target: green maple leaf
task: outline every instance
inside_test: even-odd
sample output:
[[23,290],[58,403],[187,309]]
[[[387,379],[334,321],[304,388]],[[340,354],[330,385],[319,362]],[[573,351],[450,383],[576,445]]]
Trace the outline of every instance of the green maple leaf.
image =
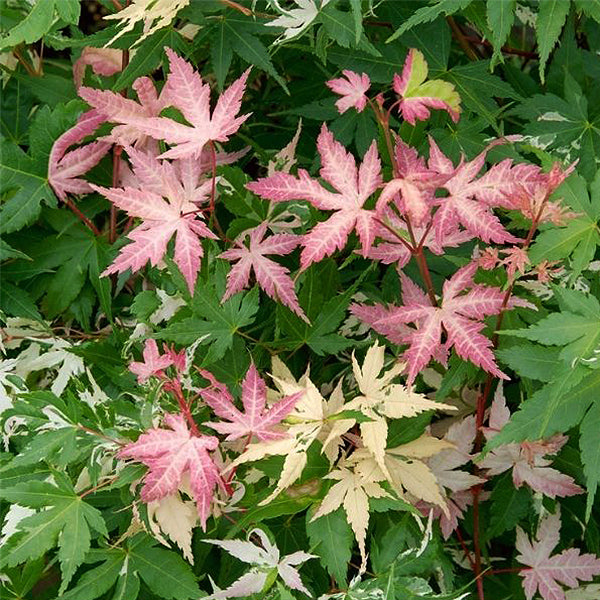
[[6,199],[0,214],[0,233],[6,234],[18,230],[31,223],[39,216],[42,203],[52,207],[57,206],[57,200],[48,183],[48,156],[55,140],[74,123],[83,106],[80,101],[76,100],[64,105],[60,105],[53,112],[47,106],[39,109],[29,131],[30,153],[25,153],[17,144],[3,142],[2,152],[0,158],[0,192]]
[[554,290],[559,300],[561,311],[552,313],[526,329],[516,330],[504,330],[499,333],[523,338],[549,346],[563,346],[558,358],[570,365],[580,362],[593,361],[598,360],[595,355],[600,347],[600,302],[592,295],[575,290],[563,289],[555,286]]
[[89,549],[93,530],[103,536],[108,536],[105,524],[100,512],[85,502],[73,491],[72,487],[61,478],[58,486],[46,482],[36,481],[26,482],[0,491],[0,496],[12,503],[35,509],[46,508],[18,522],[19,530],[9,538],[4,547],[0,565],[12,567],[23,562],[39,557],[58,543],[58,556],[63,576],[59,594],[65,590],[78,567],[82,564]]
[[548,151],[557,150],[569,160],[579,159],[578,171],[590,180],[596,175],[598,150],[600,146],[600,114],[593,110],[588,111],[588,102],[581,89],[572,76],[568,72],[565,76],[565,99],[553,94],[542,95],[538,94],[526,99],[514,109],[514,113],[529,121],[526,130],[536,144]]

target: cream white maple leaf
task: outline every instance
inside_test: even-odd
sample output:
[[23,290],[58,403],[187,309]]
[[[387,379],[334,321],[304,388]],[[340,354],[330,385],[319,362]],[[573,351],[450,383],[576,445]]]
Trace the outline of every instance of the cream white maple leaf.
[[251,114],[236,116],[241,108],[241,103],[250,69],[247,70],[221,94],[211,115],[210,110],[210,88],[190,64],[181,58],[169,48],[164,48],[170,63],[170,71],[162,93],[167,97],[169,104],[179,109],[190,125],[183,124],[166,117],[158,117],[142,118],[133,116],[125,122],[136,126],[143,133],[177,146],[161,154],[159,158],[183,158],[188,157],[199,158],[204,147],[209,141],[226,142]]
[[[311,520],[313,521],[334,511],[342,506],[358,543],[363,565],[366,563],[366,535],[369,519],[369,498],[377,498],[392,497],[379,484],[386,479],[380,469],[364,468],[363,461],[353,455],[353,465],[347,466],[343,465],[326,475],[324,479],[332,479],[336,481],[324,498]],[[360,457],[369,461],[371,457],[367,454]]]
[[527,600],[531,600],[538,591],[544,600],[565,600],[566,596],[561,584],[573,588],[579,587],[579,581],[590,581],[595,576],[600,575],[600,559],[591,554],[580,554],[579,549],[570,548],[552,556],[551,553],[560,540],[560,512],[545,516],[539,524],[536,536],[532,541],[521,528],[517,526],[516,549],[520,552],[516,559],[521,563],[531,568],[522,570],[518,573],[523,579],[523,587]]
[[92,185],[93,189],[101,193],[115,205],[133,217],[141,217],[144,221],[126,236],[133,242],[125,246],[111,265],[104,271],[103,275],[123,272],[130,268],[134,272],[143,268],[148,261],[155,267],[166,253],[168,241],[176,234],[174,260],[183,275],[192,294],[203,251],[199,238],[213,238],[217,237],[205,224],[198,213],[198,204],[203,202],[210,189],[210,183],[206,182],[191,191],[180,177],[181,173],[169,161],[160,161],[149,153],[143,153],[129,146],[127,149],[139,187],[108,188]]
[[285,28],[283,35],[277,42],[290,40],[300,35],[310,27],[317,17],[320,10],[332,0],[293,0],[298,8],[285,9],[280,6],[278,0],[270,0],[270,3],[275,6],[281,16],[264,24],[268,26]]
[[293,200],[306,200],[318,209],[336,211],[328,219],[316,225],[302,240],[301,265],[303,269],[343,248],[351,232],[356,229],[361,242],[363,255],[368,252],[374,240],[376,228],[375,212],[364,208],[366,202],[381,184],[381,166],[376,143],[372,143],[365,155],[363,161],[358,169],[354,157],[336,140],[324,123],[316,141],[322,164],[320,172],[321,177],[337,190],[337,194],[326,189],[303,169],[298,169],[298,177],[285,173],[281,173],[249,183],[246,187],[263,198],[278,202]]
[[230,441],[245,437],[249,440],[254,436],[261,441],[278,440],[286,437],[286,433],[275,428],[293,409],[302,392],[300,391],[285,397],[269,408],[266,408],[266,385],[263,379],[259,376],[255,366],[251,364],[242,383],[242,401],[244,413],[235,407],[232,395],[223,384],[217,381],[211,373],[205,370],[199,371],[202,376],[210,381],[210,387],[199,390],[203,400],[212,408],[216,415],[231,422],[210,422],[204,423],[222,434],[227,434],[226,440]]
[[361,368],[353,354],[352,358],[353,372],[361,394],[343,407],[347,410],[355,410],[361,412],[372,420],[360,423],[361,436],[364,444],[372,453],[386,477],[390,477],[385,464],[385,450],[388,430],[386,418],[397,419],[403,417],[411,417],[427,410],[457,410],[453,406],[432,401],[425,396],[414,392],[402,384],[391,383],[405,368],[405,364],[397,363],[390,369],[383,373],[385,348],[376,342],[367,352]]
[[285,395],[291,395],[301,392],[293,410],[288,416],[287,437],[279,440],[250,444],[243,453],[227,467],[227,471],[240,464],[259,460],[267,456],[284,455],[285,459],[277,485],[269,497],[261,501],[261,505],[268,504],[282,491],[290,486],[300,477],[307,462],[307,451],[314,441],[321,442],[322,450],[332,462],[337,456],[340,437],[353,425],[354,419],[341,418],[336,416],[341,410],[344,403],[341,382],[336,386],[327,402],[306,374],[297,383],[280,361],[273,361],[281,377],[273,377],[279,389]]
[[399,497],[405,498],[405,491],[409,494],[409,500],[415,499],[424,501],[439,506],[444,512],[448,511],[440,485],[434,474],[424,460],[446,449],[454,447],[450,443],[431,436],[426,433],[410,442],[385,451],[383,470],[369,449],[365,448],[356,451],[353,456],[356,461],[360,460],[359,472],[366,476],[373,471],[379,472],[383,478],[387,479]]
[[193,502],[181,498],[178,491],[157,501],[150,501],[147,508],[149,525],[154,535],[163,545],[170,546],[160,532],[167,535],[182,551],[185,558],[193,565],[193,554],[191,545],[193,529],[196,525],[198,520],[198,513]]
[[138,22],[144,22],[143,34],[136,39],[134,46],[138,44],[156,31],[169,25],[173,20],[181,9],[188,5],[190,0],[133,0],[124,8],[115,14],[103,16],[107,20],[118,20],[123,26],[120,30],[106,45],[109,46],[116,40],[124,34],[132,30]]
[[[528,441],[503,445],[490,451],[479,464],[480,468],[487,469],[487,475],[494,476],[511,469],[513,482],[517,489],[525,483],[532,489],[552,498],[559,497],[566,497],[583,493],[583,489],[574,482],[573,478],[550,467],[552,461],[545,457],[558,453],[568,440],[567,436],[558,434],[546,440]],[[506,404],[503,392],[503,388],[500,383],[496,390],[490,413],[489,426],[483,430],[487,440],[492,439],[510,419],[510,412]]]
[[78,176],[83,175],[99,162],[111,147],[110,143],[102,141],[96,141],[67,152],[69,147],[80,142],[95,131],[106,119],[104,115],[97,110],[93,109],[81,115],[76,125],[60,136],[53,145],[50,153],[48,167],[48,182],[60,200],[66,201],[67,193],[80,194],[91,192],[92,188],[88,182]]
[[157,501],[176,492],[182,482],[184,475],[188,475],[192,494],[196,504],[201,525],[205,529],[214,492],[217,485],[223,485],[218,469],[209,453],[217,448],[219,443],[217,437],[201,435],[196,436],[191,433],[183,416],[176,414],[166,414],[163,421],[170,429],[154,428],[142,434],[137,441],[129,444],[119,451],[119,458],[131,458],[141,462],[150,468],[144,479],[144,485],[141,492],[141,498],[145,502]]
[[310,593],[303,584],[296,567],[310,559],[318,557],[302,551],[297,551],[281,558],[279,548],[271,542],[263,530],[256,528],[249,532],[249,537],[256,536],[260,541],[260,546],[250,541],[232,540],[216,540],[206,539],[202,541],[220,547],[239,560],[254,565],[254,568],[224,590],[220,590],[209,596],[206,600],[220,600],[233,597],[243,597],[264,591],[264,586],[271,571],[275,570],[284,583],[291,589],[300,591],[310,596]]
[[[303,319],[308,322],[307,318],[299,304],[294,287],[294,283],[289,274],[288,269],[274,261],[266,258],[266,255],[287,255],[297,247],[301,240],[299,236],[283,233],[274,235],[264,239],[268,224],[264,223],[253,229],[247,231],[236,240],[235,247],[220,254],[220,258],[237,262],[232,268],[227,277],[227,285],[222,302],[243,289],[248,285],[251,271],[254,272],[258,285],[272,298],[279,301]],[[249,246],[244,245],[244,239],[249,236]]]

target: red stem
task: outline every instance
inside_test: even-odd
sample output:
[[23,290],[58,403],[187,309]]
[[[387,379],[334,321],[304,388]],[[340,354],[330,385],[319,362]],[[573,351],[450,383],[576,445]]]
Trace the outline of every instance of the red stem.
[[165,385],[165,389],[173,393],[178,402],[181,414],[183,415],[187,422],[191,431],[193,436],[200,436],[200,433],[191,413],[190,407],[185,398],[179,380],[175,378],[176,379],[169,379]]
[[67,197],[64,201],[65,203],[76,216],[92,231],[95,236],[100,236],[101,232],[89,218],[77,207],[71,199]]

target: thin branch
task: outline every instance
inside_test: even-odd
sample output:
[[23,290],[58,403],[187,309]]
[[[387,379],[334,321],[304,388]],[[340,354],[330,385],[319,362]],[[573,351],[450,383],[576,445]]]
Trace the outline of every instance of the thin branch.
[[454,36],[469,59],[475,61],[479,59],[477,53],[470,43],[462,31],[460,27],[456,22],[453,17],[449,15],[446,19],[452,31],[453,36]]
[[67,197],[64,201],[65,203],[76,216],[90,229],[95,236],[100,236],[101,234],[100,230],[96,226],[74,203],[71,198]]

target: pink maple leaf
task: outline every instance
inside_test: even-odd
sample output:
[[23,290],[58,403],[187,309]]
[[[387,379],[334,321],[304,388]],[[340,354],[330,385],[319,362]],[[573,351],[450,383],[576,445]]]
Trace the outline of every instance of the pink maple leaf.
[[146,339],[143,353],[143,361],[130,363],[129,370],[136,375],[138,379],[138,383],[143,384],[152,376],[163,377],[164,375],[163,370],[174,364],[174,355],[179,356],[169,351],[163,355],[159,354],[157,343],[154,339]]
[[232,397],[226,386],[216,380],[210,372],[201,369],[200,374],[211,382],[211,386],[200,390],[203,400],[212,408],[216,415],[231,422],[211,422],[206,424],[222,434],[227,434],[227,441],[235,440],[244,437],[256,436],[260,441],[267,441],[281,439],[286,437],[285,433],[274,429],[292,410],[303,392],[299,392],[285,397],[268,409],[266,407],[266,386],[264,381],[259,375],[253,363],[249,369],[242,383],[242,403],[244,408],[243,412],[236,408]]
[[199,238],[216,238],[199,216],[197,204],[203,201],[208,191],[207,185],[194,188],[192,183],[187,188],[180,178],[181,174],[171,163],[159,160],[149,153],[143,153],[128,146],[127,151],[132,163],[138,187],[112,188],[92,187],[106,197],[116,206],[131,216],[143,218],[143,222],[126,236],[134,242],[123,247],[114,262],[104,271],[103,275],[131,270],[138,271],[149,261],[155,267],[165,254],[169,240],[175,233],[174,259],[182,273],[192,294],[203,251]]
[[[410,348],[403,354],[408,363],[408,383],[411,384],[420,370],[424,368],[442,344],[441,340],[442,332],[446,331],[447,339],[444,347],[449,349],[453,347],[458,355],[500,378],[507,379],[506,375],[500,371],[495,362],[490,340],[479,332],[486,326],[481,320],[486,316],[499,313],[502,308],[504,293],[498,288],[472,284],[477,267],[477,263],[470,263],[456,272],[443,286],[443,297],[440,307],[432,306],[428,297],[421,291],[420,295],[414,294],[412,300],[403,306],[391,308],[386,316],[371,325],[375,328],[392,328],[403,324],[414,323],[418,326],[409,335]],[[469,287],[473,288],[465,294],[461,293]]]
[[[307,318],[299,304],[294,287],[294,281],[290,278],[288,269],[272,260],[266,258],[265,254],[284,255],[293,251],[300,242],[300,238],[292,234],[277,234],[264,239],[268,224],[264,223],[246,233],[235,242],[236,247],[221,253],[219,257],[232,261],[238,261],[232,268],[227,277],[227,287],[222,302],[248,286],[251,271],[253,270],[258,284],[270,297],[281,302],[304,320],[308,322]],[[244,245],[243,240],[249,236],[249,246]]]
[[247,78],[251,69],[246,70],[229,88],[222,93],[211,115],[210,110],[210,88],[190,64],[178,56],[169,48],[165,48],[170,64],[170,72],[162,92],[170,105],[179,109],[190,125],[179,123],[169,118],[152,115],[146,118],[141,118],[137,115],[123,116],[124,122],[134,125],[140,131],[156,139],[165,140],[168,144],[178,144],[161,155],[160,158],[170,158],[199,157],[206,143],[210,141],[226,142],[250,115],[236,116],[240,109]]
[[119,458],[131,458],[144,464],[150,468],[144,479],[144,485],[141,492],[141,498],[146,503],[161,499],[177,491],[185,474],[189,475],[190,486],[198,511],[202,528],[205,530],[215,487],[222,482],[219,472],[209,453],[218,447],[218,439],[213,436],[195,436],[191,434],[183,416],[174,414],[166,414],[163,421],[171,429],[154,428],[141,435],[136,442],[129,444],[119,452]]
[[352,230],[356,229],[362,245],[363,253],[368,253],[375,236],[376,224],[374,211],[363,209],[364,204],[380,185],[381,179],[381,166],[375,141],[368,150],[358,170],[354,157],[335,139],[324,123],[317,141],[322,166],[320,172],[321,177],[339,193],[332,192],[326,189],[303,169],[298,169],[298,177],[281,172],[269,177],[247,184],[247,188],[264,198],[275,201],[306,200],[319,209],[336,211],[329,219],[316,225],[302,240],[301,267],[305,269],[312,264],[332,254],[337,249],[343,248]]
[[[513,482],[517,489],[525,483],[532,489],[552,498],[559,497],[565,497],[583,493],[583,489],[574,482],[573,478],[550,467],[552,463],[546,456],[556,454],[568,440],[568,436],[556,435],[548,439],[531,442],[513,443],[500,446],[489,452],[479,464],[481,468],[488,470],[486,475],[491,476],[497,475],[511,469]],[[509,420],[511,414],[506,404],[501,384],[496,391],[490,412],[489,426],[483,430],[487,440],[492,439]]]
[[[401,214],[407,214],[411,220],[411,225],[421,226],[428,220],[431,210],[435,204],[435,190],[451,177],[452,172],[439,172],[434,169],[427,167],[423,158],[419,157],[416,150],[398,139],[395,148],[396,177],[386,184],[377,202],[377,209],[380,214],[393,198]],[[433,139],[430,137],[430,144],[434,144]]]
[[86,66],[90,66],[95,74],[99,75],[108,76],[112,75],[122,70],[123,60],[122,62],[123,51],[110,48],[105,48],[85,47],[82,52],[81,55],[73,65],[73,76],[76,88],[78,88],[82,85],[85,73]]
[[544,600],[565,600],[566,596],[560,583],[572,589],[579,587],[579,581],[590,581],[595,576],[600,574],[600,560],[591,554],[580,554],[580,549],[570,548],[552,556],[551,553],[560,540],[560,514],[557,512],[542,519],[539,525],[535,539],[531,540],[520,527],[517,527],[516,548],[520,554],[516,557],[519,562],[531,568],[519,572],[523,580],[523,587],[527,600],[531,600],[538,591]]
[[359,74],[349,70],[342,70],[343,77],[327,81],[326,84],[333,92],[342,96],[335,104],[341,114],[353,106],[359,112],[363,112],[368,100],[366,93],[370,86],[370,79],[365,73]]
[[148,77],[139,77],[132,85],[139,99],[139,103],[132,99],[125,98],[119,94],[106,90],[99,90],[82,86],[77,93],[92,106],[105,116],[105,120],[114,123],[119,123],[107,138],[110,141],[125,146],[135,144],[139,149],[147,144],[147,134],[140,128],[140,124],[151,118],[157,117],[163,109],[170,105],[166,85],[159,95],[152,80]]
[[401,75],[395,74],[393,81],[393,89],[400,97],[398,105],[404,119],[413,126],[416,120],[426,120],[430,115],[430,108],[446,110],[454,122],[458,122],[460,111],[460,97],[451,83],[441,80],[432,80],[426,81],[428,73],[428,66],[422,53],[414,48],[408,52]]
[[90,110],[81,115],[76,125],[60,136],[53,145],[49,156],[48,181],[59,199],[65,201],[67,197],[67,193],[80,194],[91,192],[92,188],[88,182],[78,177],[94,167],[110,149],[111,144],[103,141],[96,141],[68,152],[68,148],[74,144],[81,142],[85,137],[91,134],[105,121],[105,117],[97,110]]
[[429,167],[450,176],[443,185],[450,194],[444,198],[437,198],[436,202],[439,206],[433,218],[433,229],[438,243],[442,243],[445,235],[459,224],[465,228],[473,237],[477,237],[486,242],[503,243],[507,242],[516,243],[521,240],[511,235],[492,212],[491,207],[510,205],[508,199],[515,189],[514,173],[506,170],[508,163],[496,165],[481,177],[475,179],[484,164],[487,153],[492,147],[506,140],[497,140],[493,142],[473,160],[465,162],[464,157],[458,167],[454,168],[450,160],[443,155],[433,140],[429,140],[431,148]]

